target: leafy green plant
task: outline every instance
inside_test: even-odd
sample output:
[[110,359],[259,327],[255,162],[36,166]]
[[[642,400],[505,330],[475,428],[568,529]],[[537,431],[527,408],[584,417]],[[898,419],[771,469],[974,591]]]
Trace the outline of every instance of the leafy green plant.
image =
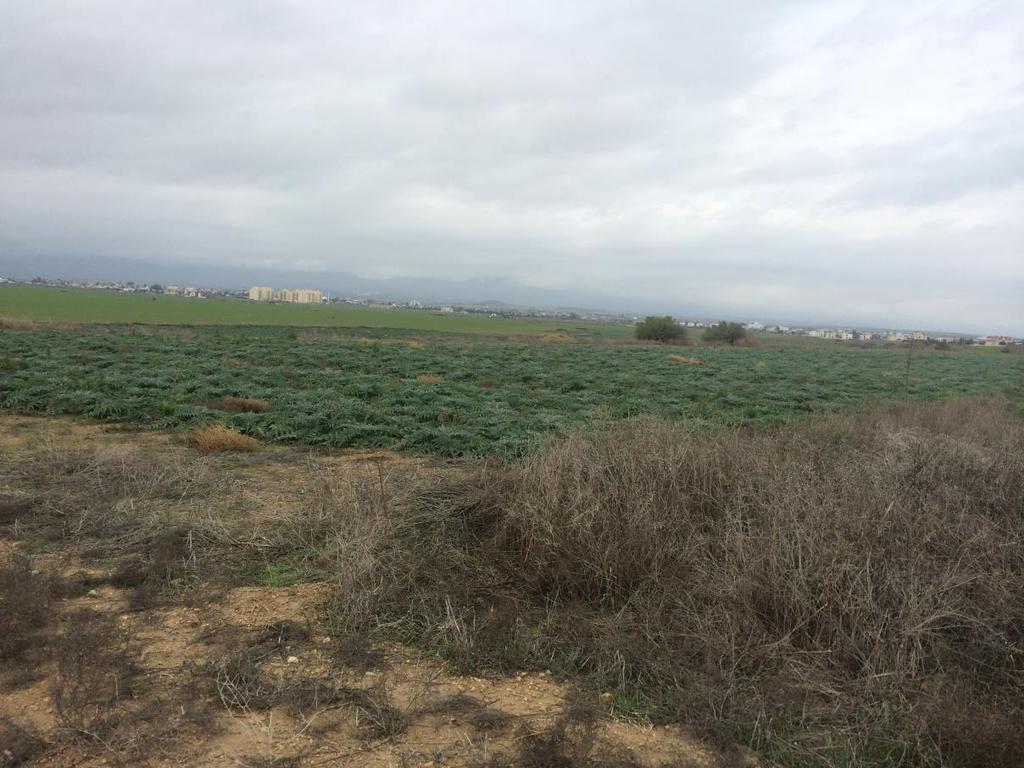
[[[905,354],[899,350],[835,348],[706,348],[693,352],[702,365],[667,365],[662,349],[592,344],[523,344],[440,335],[418,339],[416,347],[368,330],[360,337],[326,331],[290,340],[280,329],[264,328],[241,334],[191,329],[189,336],[171,332],[132,336],[113,330],[9,330],[0,336],[0,358],[11,362],[0,378],[0,409],[29,413],[64,413],[185,431],[217,422],[265,442],[292,442],[333,448],[388,448],[448,456],[519,455],[547,434],[562,434],[577,425],[650,413],[702,427],[715,424],[767,426],[877,398],[931,399],[1018,387],[1024,378],[1024,356],[989,354],[974,349],[918,353],[907,387]],[[221,408],[225,397],[239,392],[274,404],[268,412],[227,413]],[[425,373],[437,378],[429,385],[416,380]]]

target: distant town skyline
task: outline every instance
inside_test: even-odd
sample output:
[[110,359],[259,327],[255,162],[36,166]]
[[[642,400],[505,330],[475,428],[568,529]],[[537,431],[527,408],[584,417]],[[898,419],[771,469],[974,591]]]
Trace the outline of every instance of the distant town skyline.
[[[338,302],[439,309],[450,312],[455,308],[504,307],[513,314],[528,316],[571,316],[578,312],[583,317],[609,322],[628,322],[642,318],[651,312],[620,311],[597,307],[519,304],[497,301],[465,301],[433,298],[422,301],[405,297],[339,292],[333,294],[310,288],[295,289],[252,286],[248,288],[166,284],[143,280],[93,280],[73,278],[16,278],[10,282],[106,290],[157,292],[187,298],[203,298],[217,296],[261,302],[313,304]],[[734,319],[749,329],[783,333],[793,332],[834,340],[942,341],[951,343],[964,338],[990,342],[994,344],[1022,342],[1024,337],[938,328],[902,327],[892,324],[875,326],[853,323],[782,320],[769,316],[769,321]],[[704,328],[726,317],[721,315],[693,313],[665,312],[684,326]],[[0,275],[0,285],[11,280]]]

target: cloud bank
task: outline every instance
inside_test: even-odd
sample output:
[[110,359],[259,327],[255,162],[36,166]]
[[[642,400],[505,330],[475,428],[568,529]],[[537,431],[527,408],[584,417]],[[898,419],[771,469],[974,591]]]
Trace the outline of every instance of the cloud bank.
[[850,322],[1024,334],[1024,7],[1016,2],[565,2],[160,2],[0,2],[0,254],[42,266],[51,255],[87,261],[97,255],[196,269],[198,283],[204,267],[353,273],[361,277],[502,282],[677,309],[711,306],[737,317],[829,317]]

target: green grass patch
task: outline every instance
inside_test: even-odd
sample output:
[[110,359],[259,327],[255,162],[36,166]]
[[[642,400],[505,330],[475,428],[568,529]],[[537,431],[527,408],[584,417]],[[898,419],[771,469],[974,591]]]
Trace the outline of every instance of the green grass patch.
[[261,582],[263,586],[272,587],[286,587],[295,585],[301,581],[301,574],[291,564],[285,563],[271,563],[264,566],[261,576]]
[[375,308],[362,306],[280,304],[260,303],[237,299],[218,298],[198,299],[167,295],[119,293],[111,291],[23,285],[2,285],[0,289],[0,318],[58,324],[79,323],[163,325],[227,325],[372,328],[445,333],[512,335],[532,335],[561,330],[612,337],[632,336],[632,327],[567,320],[554,321],[492,317],[481,314],[446,314],[424,310]]

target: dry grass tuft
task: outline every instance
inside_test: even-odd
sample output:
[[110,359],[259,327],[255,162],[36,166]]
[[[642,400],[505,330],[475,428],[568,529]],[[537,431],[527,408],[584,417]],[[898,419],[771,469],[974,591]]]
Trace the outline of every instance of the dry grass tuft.
[[441,376],[434,374],[421,374],[416,377],[416,379],[419,383],[428,384],[434,384],[438,383],[442,380]]
[[666,358],[670,364],[685,365],[702,365],[704,362],[697,358],[682,356],[674,354],[669,354]]
[[174,453],[153,453],[145,450],[103,447],[89,450],[71,449],[56,440],[45,440],[32,453],[3,468],[27,500],[19,505],[21,510],[10,530],[14,538],[50,541],[72,546],[91,559],[115,555],[119,561],[117,578],[129,587],[146,580],[146,573],[154,577],[173,569],[173,557],[182,552],[181,536],[171,519],[174,510],[182,505],[193,509],[195,501],[213,492],[207,459],[183,457]]
[[215,452],[253,452],[259,450],[262,446],[260,442],[254,438],[240,433],[221,424],[214,424],[192,429],[187,436],[188,442],[197,450],[204,453]]
[[222,409],[229,412],[236,412],[263,413],[270,410],[270,406],[267,400],[246,397],[234,396],[225,396],[222,401]]

